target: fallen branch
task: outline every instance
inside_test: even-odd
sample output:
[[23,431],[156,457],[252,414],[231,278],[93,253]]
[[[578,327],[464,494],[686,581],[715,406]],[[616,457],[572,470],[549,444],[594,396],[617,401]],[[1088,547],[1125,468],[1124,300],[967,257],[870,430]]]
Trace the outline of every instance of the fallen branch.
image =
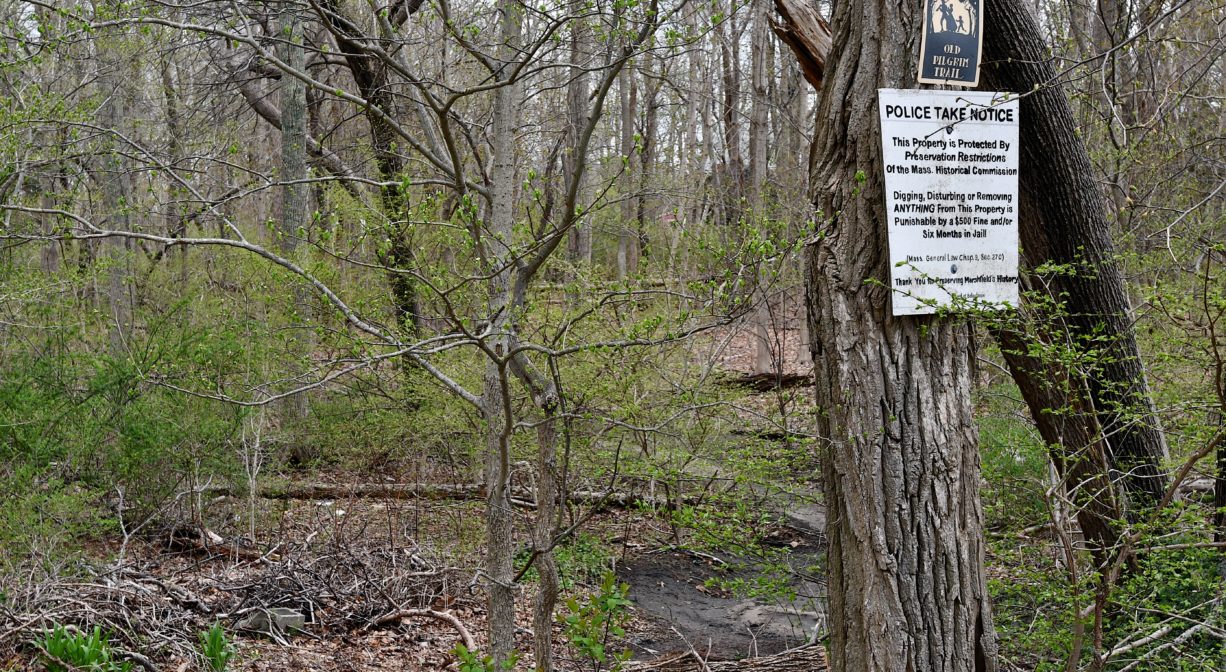
[[459,634],[464,645],[468,650],[473,651],[477,648],[476,642],[469,631],[461,621],[451,613],[426,609],[403,609],[386,614],[375,619],[362,629],[366,631],[408,618],[417,617],[427,617],[446,622],[453,626]]
[[716,661],[704,660],[692,650],[673,656],[654,661],[628,664],[621,669],[625,672],[697,672],[709,670],[711,672],[739,672],[748,671],[771,672],[819,672],[829,669],[824,647],[817,645],[807,645],[772,655],[735,661]]

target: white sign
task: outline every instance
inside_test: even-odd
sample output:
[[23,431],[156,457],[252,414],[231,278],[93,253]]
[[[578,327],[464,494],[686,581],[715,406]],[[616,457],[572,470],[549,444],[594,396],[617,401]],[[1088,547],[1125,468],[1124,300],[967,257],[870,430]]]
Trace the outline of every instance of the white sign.
[[945,306],[1000,308],[1018,305],[1018,169],[1019,105],[1014,93],[879,89],[879,98],[894,315],[930,314]]

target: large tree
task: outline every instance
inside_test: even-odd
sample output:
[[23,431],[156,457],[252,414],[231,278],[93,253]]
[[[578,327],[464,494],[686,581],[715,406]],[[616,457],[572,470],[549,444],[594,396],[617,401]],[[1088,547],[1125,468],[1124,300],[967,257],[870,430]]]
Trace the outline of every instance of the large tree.
[[898,317],[891,315],[888,261],[876,89],[883,87],[915,88],[915,66],[921,17],[918,5],[869,0],[862,3],[836,3],[832,24],[833,45],[826,68],[811,161],[811,192],[818,210],[818,231],[807,252],[807,299],[816,383],[824,487],[828,509],[830,655],[834,670],[990,670],[995,668],[996,643],[986,586],[978,443],[969,396],[973,375],[975,343],[971,326],[965,320],[936,317]]

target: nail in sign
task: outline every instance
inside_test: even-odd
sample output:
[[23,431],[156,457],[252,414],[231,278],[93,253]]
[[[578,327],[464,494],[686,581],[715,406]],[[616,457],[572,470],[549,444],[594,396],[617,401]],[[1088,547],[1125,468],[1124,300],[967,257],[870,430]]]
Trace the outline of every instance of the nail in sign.
[[982,0],[922,0],[924,7],[918,82],[922,83],[973,87],[978,85],[980,60],[982,49]]

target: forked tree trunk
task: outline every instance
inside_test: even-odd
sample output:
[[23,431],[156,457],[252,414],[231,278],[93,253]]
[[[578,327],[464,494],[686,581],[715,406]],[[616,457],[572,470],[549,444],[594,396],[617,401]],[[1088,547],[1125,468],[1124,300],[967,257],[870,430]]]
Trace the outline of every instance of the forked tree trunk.
[[[380,199],[387,221],[387,236],[390,243],[379,255],[379,262],[386,267],[396,320],[410,338],[417,336],[421,326],[421,308],[417,285],[410,271],[417,266],[411,227],[408,223],[410,205],[396,181],[404,177],[407,166],[405,155],[398,147],[404,142],[391,119],[398,119],[402,113],[403,99],[396,91],[392,69],[386,62],[367,54],[365,36],[355,30],[355,23],[346,18],[341,0],[327,0],[316,7],[316,12],[335,40],[344,55],[344,61],[362,96],[370,103],[365,110],[375,162],[383,179],[392,183],[380,187]],[[417,10],[408,7],[409,14]]]
[[915,87],[916,39],[920,29],[920,9],[913,4],[869,0],[835,3],[833,42],[818,114],[810,187],[819,212],[819,232],[808,249],[807,293],[828,523],[830,656],[832,669],[859,672],[994,671],[996,646],[984,569],[985,549],[977,436],[969,395],[973,377],[974,342],[969,324],[956,318],[891,316],[889,287],[869,280],[889,281],[877,98],[878,87]]

